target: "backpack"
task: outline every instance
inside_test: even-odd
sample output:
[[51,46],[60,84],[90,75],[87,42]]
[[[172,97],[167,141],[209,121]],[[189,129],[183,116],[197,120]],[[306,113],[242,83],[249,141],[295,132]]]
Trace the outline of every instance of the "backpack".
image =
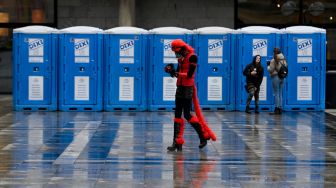
[[278,77],[281,79],[283,79],[287,77],[288,73],[288,69],[280,60],[279,64],[280,62],[281,66],[279,70],[277,71],[278,73]]

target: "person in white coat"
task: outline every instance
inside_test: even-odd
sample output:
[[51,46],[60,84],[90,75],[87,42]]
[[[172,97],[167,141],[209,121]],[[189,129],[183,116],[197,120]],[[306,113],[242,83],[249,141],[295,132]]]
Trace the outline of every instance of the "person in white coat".
[[275,108],[274,113],[270,113],[273,114],[281,114],[282,112],[282,103],[283,105],[282,96],[284,82],[284,78],[279,78],[278,73],[282,65],[288,67],[287,62],[284,56],[279,48],[274,48],[273,53],[273,59],[269,62],[267,64],[267,69],[271,77],[272,81],[273,93],[274,93],[275,101]]

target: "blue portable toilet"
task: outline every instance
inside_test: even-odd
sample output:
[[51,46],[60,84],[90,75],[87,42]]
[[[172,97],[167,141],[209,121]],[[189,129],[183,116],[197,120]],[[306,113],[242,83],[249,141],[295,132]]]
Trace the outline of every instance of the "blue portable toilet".
[[[272,111],[274,107],[274,100],[272,88],[272,82],[267,70],[267,62],[273,58],[273,49],[280,46],[280,41],[281,31],[275,28],[262,26],[251,26],[242,28],[237,31],[237,46],[236,57],[237,55],[236,64],[236,110],[242,111],[245,110],[247,97],[247,93],[245,90],[246,78],[243,74],[243,71],[246,65],[252,62],[254,55],[261,55],[261,62],[264,69],[264,77],[262,83],[260,87],[259,100],[259,111]],[[251,103],[250,108],[254,109],[254,97]]]
[[24,110],[29,111],[52,111],[57,110],[57,91],[56,68],[57,40],[56,29],[44,26],[28,26],[23,28],[14,29],[13,34],[13,104],[14,110],[20,111]]
[[200,103],[203,110],[234,110],[235,108],[234,83],[234,55],[235,41],[234,43],[235,35],[234,36],[235,30],[222,27],[205,27],[194,30],[194,38],[193,38],[195,50],[198,55],[197,79],[198,95]]
[[60,52],[59,75],[59,109],[63,111],[102,111],[102,89],[103,85],[102,80],[102,51],[103,39],[102,30],[98,28],[85,26],[74,26],[76,27],[71,27],[60,30],[59,43]]
[[167,64],[171,63],[175,64],[175,69],[177,66],[177,60],[174,53],[171,49],[171,42],[176,39],[181,39],[190,45],[192,41],[192,31],[183,28],[173,27],[162,27],[150,30],[149,43],[149,54],[150,58],[149,73],[149,103],[148,107],[150,111],[172,111],[175,107],[176,78],[173,78],[168,74],[164,72],[164,68]]
[[287,60],[288,66],[288,75],[286,79],[284,90],[284,110],[289,111],[319,111],[325,109],[325,86],[326,64],[326,30],[324,29],[308,26],[294,26],[283,29],[285,33],[282,38],[283,42],[283,50]]
[[147,100],[146,71],[147,43],[148,31],[140,28],[132,27],[117,27],[105,31],[104,34],[104,72],[104,109],[107,111],[143,111],[147,110]]

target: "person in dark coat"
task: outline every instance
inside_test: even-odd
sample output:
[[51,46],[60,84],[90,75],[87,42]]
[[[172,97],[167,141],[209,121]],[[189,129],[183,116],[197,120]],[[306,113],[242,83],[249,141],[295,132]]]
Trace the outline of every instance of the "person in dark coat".
[[260,55],[256,55],[253,59],[252,63],[248,64],[245,68],[243,72],[244,76],[246,76],[246,83],[245,88],[248,93],[245,112],[247,113],[251,113],[250,110],[250,104],[253,97],[254,95],[255,101],[255,113],[259,113],[259,98],[260,86],[262,82],[264,74],[264,70],[261,64],[261,57]]

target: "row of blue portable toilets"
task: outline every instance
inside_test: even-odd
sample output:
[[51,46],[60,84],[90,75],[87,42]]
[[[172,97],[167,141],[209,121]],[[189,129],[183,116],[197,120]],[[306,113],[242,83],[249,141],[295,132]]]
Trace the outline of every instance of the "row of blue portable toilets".
[[98,28],[82,26],[71,27],[60,30],[42,26],[30,26],[14,29],[13,48],[13,102],[15,110],[42,111],[51,111],[55,110],[68,111],[160,111],[173,110],[175,97],[176,81],[163,71],[165,65],[169,63],[177,63],[175,56],[170,47],[172,40],[179,38],[192,45],[198,54],[199,60],[196,78],[200,103],[203,110],[244,110],[246,105],[245,78],[242,73],[245,66],[252,61],[253,56],[260,55],[265,72],[260,92],[260,109],[264,111],[273,111],[274,101],[271,80],[266,68],[266,62],[272,59],[274,47],[280,47],[286,57],[289,67],[289,74],[285,81],[283,96],[283,109],[289,111],[314,111],[325,110],[325,73],[326,51],[326,31],[320,28],[305,26],[295,26],[281,29],[259,26],[246,27],[236,30],[220,27],[207,27],[196,29],[192,31],[183,28],[171,27],[156,28],[148,31],[140,28],[130,27],[118,27],[103,31]]

